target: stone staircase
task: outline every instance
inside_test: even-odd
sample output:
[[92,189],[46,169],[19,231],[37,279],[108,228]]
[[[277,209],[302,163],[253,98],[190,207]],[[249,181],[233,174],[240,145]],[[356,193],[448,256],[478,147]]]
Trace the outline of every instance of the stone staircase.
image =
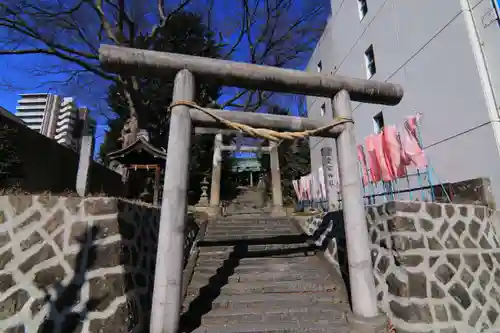
[[252,188],[248,187],[246,188],[242,188],[240,193],[229,205],[225,207],[224,214],[227,215],[241,215],[256,214],[260,214],[268,211],[264,197],[264,189],[257,187]]
[[341,333],[349,331],[345,315],[350,311],[344,284],[340,276],[328,270],[324,262],[315,255],[317,249],[307,237],[299,232],[289,218],[272,217],[263,213],[259,216],[238,215],[228,216],[208,223],[204,237],[198,244],[199,253],[193,275],[187,289],[180,326],[180,332],[270,332],[332,332]]

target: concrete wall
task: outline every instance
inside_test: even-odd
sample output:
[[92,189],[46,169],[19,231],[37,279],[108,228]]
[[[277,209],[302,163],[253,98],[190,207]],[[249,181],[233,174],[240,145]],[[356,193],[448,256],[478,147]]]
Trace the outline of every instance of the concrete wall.
[[[371,242],[373,270],[377,288],[377,297],[381,311],[386,313],[398,332],[454,332],[458,333],[481,332],[491,332],[500,329],[500,249],[499,237],[494,228],[493,211],[483,206],[406,202],[390,202],[382,205],[367,207],[367,224]],[[348,282],[347,257],[342,212],[334,212],[300,221],[302,228],[316,239],[317,245],[325,245],[325,256],[335,268],[339,270]]]
[[[47,191],[53,194],[58,194],[70,191],[75,191],[79,154],[72,150],[59,144],[54,140],[48,138],[11,119],[0,115],[0,130],[6,133],[7,139],[0,145],[9,147],[13,151],[17,161],[11,169],[12,175],[8,176],[4,184],[0,184],[0,188],[8,189],[15,185],[25,192],[36,194]],[[96,162],[92,162],[90,167],[89,192],[105,194],[113,196],[124,196],[123,185],[120,174]]]
[[[104,198],[80,198],[49,196],[0,196],[0,331],[6,333],[29,332],[51,333],[61,332],[84,333],[145,332],[149,327],[149,316],[152,299],[160,210],[156,208],[116,199]],[[199,229],[194,220],[189,219],[185,232],[185,257],[187,258]]]
[[[312,56],[308,69],[315,72],[318,61],[323,61],[323,73],[366,78],[364,51],[373,44],[377,69],[374,80],[402,83],[406,94],[399,106],[391,107],[354,103],[355,132],[358,143],[363,143],[366,136],[374,132],[373,116],[382,111],[386,124],[402,125],[404,117],[419,112],[423,114],[421,130],[422,139],[432,166],[441,182],[454,182],[479,177],[490,177],[497,204],[500,199],[500,162],[497,133],[498,121],[497,103],[492,99],[500,90],[500,67],[498,60],[500,53],[500,28],[495,18],[490,0],[430,0],[408,1],[386,0],[368,0],[368,13],[360,22],[357,1],[332,1],[333,13],[323,39]],[[330,101],[324,99],[308,97],[308,116],[315,119],[331,119]],[[320,149],[326,145],[333,145],[332,140],[312,139],[311,144],[311,157],[313,170],[321,166]],[[493,95],[489,86],[487,72],[482,69],[480,55],[482,50],[488,61],[486,65],[493,83]],[[321,117],[321,106],[325,102],[327,113]],[[472,8],[472,16],[468,8],[469,1]],[[473,28],[477,27],[479,41]]]

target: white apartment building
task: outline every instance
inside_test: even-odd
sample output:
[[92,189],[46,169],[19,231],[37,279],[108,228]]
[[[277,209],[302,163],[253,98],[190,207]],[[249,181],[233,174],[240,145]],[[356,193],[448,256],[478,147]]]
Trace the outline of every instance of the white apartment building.
[[72,97],[63,98],[59,109],[56,126],[54,138],[57,142],[63,145],[70,146],[75,146],[75,140],[73,135],[73,131],[79,116],[78,110]]
[[55,129],[58,111],[60,107],[60,97],[54,94],[42,93],[32,93],[28,94],[21,94],[18,103],[16,115],[26,123],[28,127],[48,137],[53,137]]
[[73,97],[61,97],[57,95],[48,93],[31,93],[29,94],[21,94],[18,103],[16,115],[27,124],[28,127],[50,138],[52,138],[61,144],[75,149],[77,146],[77,138],[74,137],[74,130],[80,118],[80,113]]
[[[498,206],[500,202],[500,117],[499,112],[500,90],[500,27],[496,0],[331,0],[332,13],[324,33],[313,54],[307,67],[307,71],[397,83],[403,86],[406,95],[398,106],[388,106],[353,103],[356,140],[361,145],[367,135],[379,131],[384,124],[402,125],[405,117],[418,113],[422,114],[420,130],[427,157],[441,182],[453,182],[479,177],[490,177],[492,188]],[[307,97],[308,115],[311,119],[332,119],[331,100],[323,98]],[[321,148],[332,147],[335,154],[335,146],[332,139],[313,138],[310,142],[312,170],[316,170],[322,165]]]

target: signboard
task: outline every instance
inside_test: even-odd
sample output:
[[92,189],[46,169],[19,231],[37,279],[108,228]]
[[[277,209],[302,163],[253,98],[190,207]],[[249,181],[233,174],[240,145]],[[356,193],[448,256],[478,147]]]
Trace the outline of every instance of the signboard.
[[328,201],[329,206],[329,210],[332,211],[336,209],[338,205],[338,194],[337,190],[338,186],[338,174],[337,170],[334,166],[333,153],[333,149],[330,147],[323,147],[321,151],[323,170],[325,180],[324,182],[326,189],[326,193]]

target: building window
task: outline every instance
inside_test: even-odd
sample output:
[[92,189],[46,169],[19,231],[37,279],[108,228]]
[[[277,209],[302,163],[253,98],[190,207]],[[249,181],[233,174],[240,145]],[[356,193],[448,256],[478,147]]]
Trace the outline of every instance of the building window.
[[384,119],[382,111],[381,111],[373,117],[374,128],[374,132],[377,134],[381,132],[383,130],[384,126]]
[[368,11],[367,2],[366,0],[358,0],[358,4],[360,20],[362,20],[366,15]]
[[492,5],[495,11],[495,16],[497,20],[497,23],[500,18],[500,1],[498,0],[491,0]]
[[322,63],[320,60],[317,65],[317,71],[318,73],[322,72],[323,66],[322,68]]
[[365,61],[367,76],[368,79],[372,77],[376,72],[375,56],[374,55],[373,45],[369,45],[371,46],[365,51]]
[[326,105],[327,104],[323,103],[320,110],[321,112],[321,116],[324,116],[326,112]]

